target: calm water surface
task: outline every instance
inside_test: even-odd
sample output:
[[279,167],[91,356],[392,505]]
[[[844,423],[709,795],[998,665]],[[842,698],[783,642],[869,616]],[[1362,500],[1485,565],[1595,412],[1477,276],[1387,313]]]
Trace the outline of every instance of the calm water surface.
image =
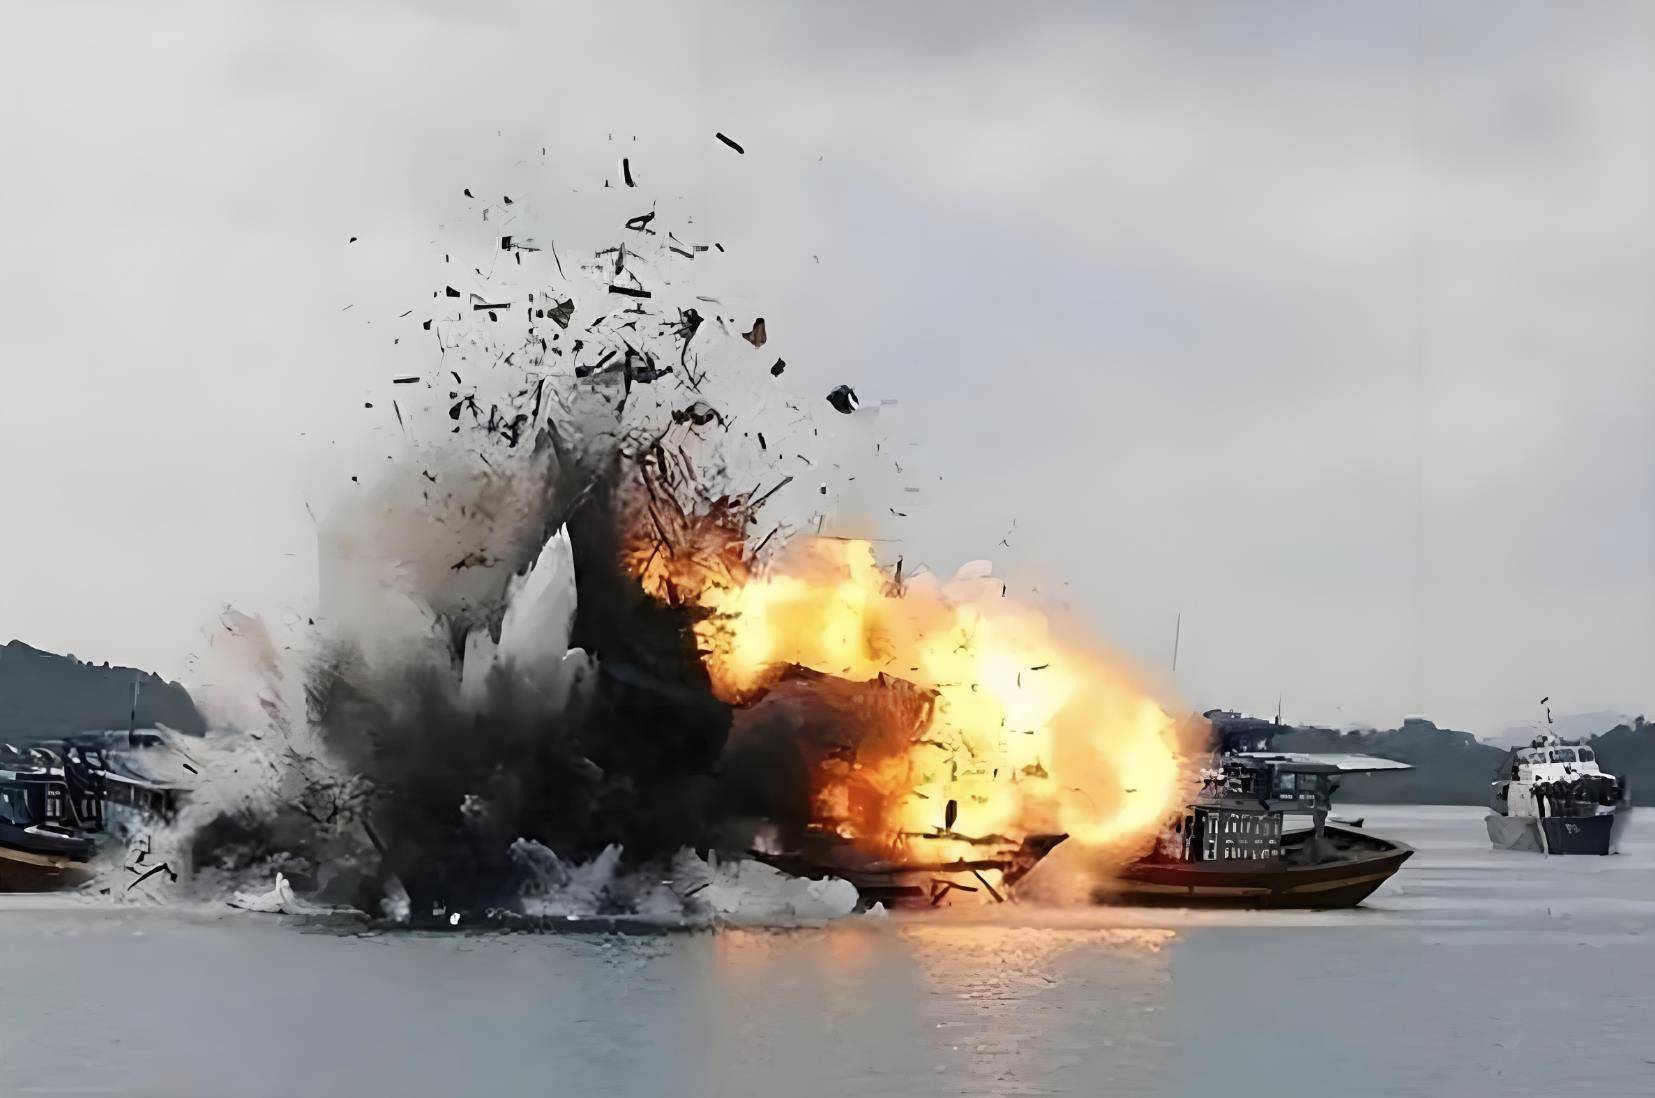
[[818,930],[661,936],[338,936],[243,916],[207,918],[149,910],[56,909],[17,897],[0,905],[0,1094],[288,1096],[465,1095],[1310,1095],[1655,1094],[1655,813],[1635,821],[1628,852],[1613,858],[1553,859],[1488,850],[1476,808],[1363,808],[1371,828],[1415,844],[1418,855],[1360,911],[1321,914],[999,909],[994,918],[943,916],[850,921]]

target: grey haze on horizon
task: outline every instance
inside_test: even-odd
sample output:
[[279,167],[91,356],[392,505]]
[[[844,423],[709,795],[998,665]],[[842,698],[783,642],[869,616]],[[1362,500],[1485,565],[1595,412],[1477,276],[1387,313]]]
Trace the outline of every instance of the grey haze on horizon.
[[[7,474],[0,637],[183,677],[225,604],[274,618],[304,613],[316,587],[314,523],[401,446],[387,407],[392,373],[436,367],[432,346],[391,343],[393,319],[443,281],[436,228],[467,216],[462,187],[524,195],[547,221],[540,237],[607,244],[615,195],[595,195],[624,151],[640,180],[630,202],[675,201],[731,250],[712,275],[730,308],[766,317],[801,394],[854,384],[925,479],[909,518],[882,523],[895,551],[943,570],[983,556],[1083,617],[1148,666],[1164,668],[1183,612],[1178,684],[1190,704],[1273,713],[1279,692],[1289,721],[1394,725],[1407,713],[1486,735],[1532,719],[1543,694],[1558,712],[1655,712],[1655,8],[1640,4],[813,4],[271,3],[201,6],[169,3],[10,5],[0,12],[5,261],[0,262],[0,461]],[[711,139],[719,129],[746,144],[740,158]]]

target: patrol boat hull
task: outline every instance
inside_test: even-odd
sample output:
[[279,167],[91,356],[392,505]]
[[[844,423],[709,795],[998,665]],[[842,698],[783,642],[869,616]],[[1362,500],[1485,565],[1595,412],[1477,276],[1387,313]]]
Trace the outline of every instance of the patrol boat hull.
[[1607,855],[1616,853],[1631,816],[1631,805],[1621,804],[1612,811],[1588,816],[1552,816],[1541,818],[1529,816],[1509,816],[1491,812],[1484,818],[1491,843],[1496,849],[1552,854]]

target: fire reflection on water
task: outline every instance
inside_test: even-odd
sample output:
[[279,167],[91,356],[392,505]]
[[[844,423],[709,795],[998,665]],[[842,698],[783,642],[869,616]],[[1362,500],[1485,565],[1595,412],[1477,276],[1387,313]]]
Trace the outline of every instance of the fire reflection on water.
[[[847,1070],[873,1093],[900,1078],[904,1094],[992,1094],[1110,1093],[1112,1084],[1132,1085],[1159,1072],[1171,1040],[1172,947],[1178,936],[1175,930],[968,923],[953,919],[893,917],[889,920],[839,923],[822,930],[789,933],[733,931],[714,936],[709,944],[727,1016],[707,1019],[713,1044],[726,1056],[754,1029],[785,1026],[785,1017],[809,1001],[816,1047],[808,1058],[833,1061],[854,1046],[857,1065],[836,1067],[841,1083]],[[739,1055],[773,1058],[777,1069],[804,1073],[798,1093],[810,1093],[804,1051],[739,1049]]]

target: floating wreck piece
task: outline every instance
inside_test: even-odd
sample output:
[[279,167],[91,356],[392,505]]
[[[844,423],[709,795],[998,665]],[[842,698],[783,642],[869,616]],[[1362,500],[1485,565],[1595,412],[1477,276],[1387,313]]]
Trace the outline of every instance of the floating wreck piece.
[[[1093,895],[1097,902],[1327,909],[1357,906],[1395,873],[1414,851],[1408,845],[1352,829],[1328,826],[1331,799],[1340,774],[1409,769],[1407,764],[1368,756],[1241,752],[1223,757],[1218,768],[1207,772],[1200,796],[1180,815],[1155,851],[1131,865]],[[1285,829],[1284,818],[1296,814],[1311,816],[1310,828]]]

